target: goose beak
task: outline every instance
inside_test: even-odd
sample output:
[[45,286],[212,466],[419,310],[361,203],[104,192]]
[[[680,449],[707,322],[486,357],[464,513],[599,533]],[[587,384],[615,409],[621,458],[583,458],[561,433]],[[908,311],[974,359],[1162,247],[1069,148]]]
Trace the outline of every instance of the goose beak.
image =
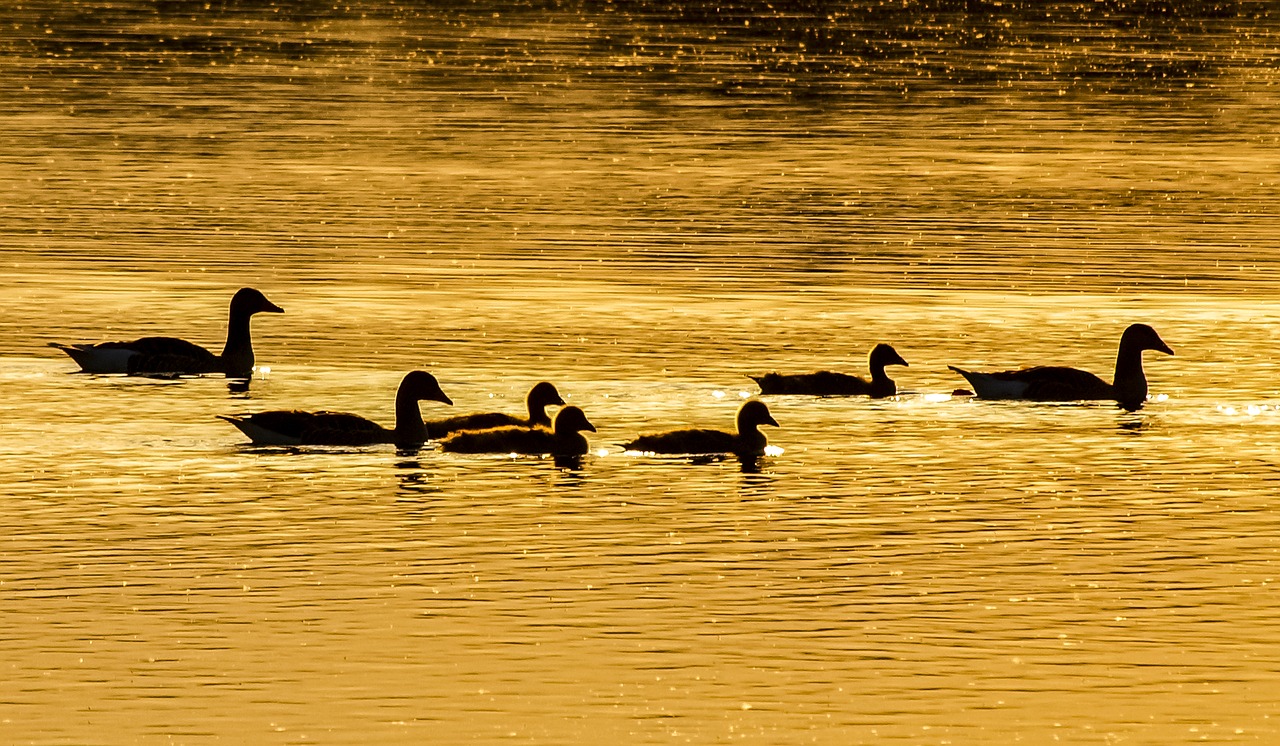
[[439,390],[428,397],[429,400],[440,402],[452,406],[453,402],[444,392]]
[[284,309],[264,298],[265,305],[259,309],[260,312],[277,313],[284,313]]
[[772,416],[773,415],[768,415],[762,422],[761,424],[766,424],[771,425],[777,427],[781,427]]
[[593,424],[588,421],[584,420],[585,429],[591,432],[598,432],[596,428]]
[[1174,351],[1166,344],[1161,340],[1158,346],[1153,348],[1156,350],[1162,352],[1171,356],[1175,355]]

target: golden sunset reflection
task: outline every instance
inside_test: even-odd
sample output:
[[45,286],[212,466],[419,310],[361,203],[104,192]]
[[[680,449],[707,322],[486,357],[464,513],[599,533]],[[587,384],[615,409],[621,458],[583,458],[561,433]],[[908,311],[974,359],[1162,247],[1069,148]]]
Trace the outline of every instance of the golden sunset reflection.
[[[2,730],[8,743],[902,743],[1280,743],[1275,584],[1280,292],[1280,94],[1275,9],[1242,1],[775,4],[674,2],[120,2],[29,2],[0,9],[0,162],[4,167],[0,403],[5,414]],[[491,441],[446,447],[441,420],[482,414]],[[234,310],[239,288],[259,290],[266,304]],[[78,373],[86,358],[121,372]]]

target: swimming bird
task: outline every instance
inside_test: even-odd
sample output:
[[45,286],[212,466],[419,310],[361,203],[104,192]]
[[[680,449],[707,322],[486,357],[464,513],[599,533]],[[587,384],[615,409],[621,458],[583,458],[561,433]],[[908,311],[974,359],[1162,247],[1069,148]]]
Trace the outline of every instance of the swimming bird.
[[228,332],[223,352],[218,356],[205,348],[182,339],[170,337],[146,337],[127,342],[116,342],[69,344],[53,342],[48,344],[65,352],[87,373],[124,373],[132,375],[163,374],[185,374],[192,375],[222,373],[229,377],[247,377],[251,375],[255,360],[251,344],[250,319],[256,312],[283,313],[283,309],[270,302],[260,291],[252,288],[243,288],[235,293],[230,304]]
[[550,428],[551,420],[545,410],[548,405],[565,405],[564,401],[554,385],[548,382],[540,382],[531,388],[526,397],[528,417],[524,418],[509,414],[496,412],[475,413],[426,421],[427,430],[431,439],[440,439],[454,432],[466,430],[482,430],[506,426]]
[[362,416],[343,412],[321,411],[279,410],[245,414],[217,416],[238,428],[257,445],[333,445],[356,446],[391,442],[402,448],[418,447],[427,440],[427,431],[423,424],[418,402],[424,399],[452,405],[452,401],[441,389],[435,377],[424,371],[412,371],[404,376],[398,388],[395,401],[395,428],[388,429]]
[[767,442],[766,436],[758,429],[760,425],[779,426],[763,402],[752,399],[743,404],[737,415],[737,433],[708,429],[684,429],[655,434],[642,435],[623,446],[628,450],[664,454],[723,454],[730,453],[742,456],[758,456],[764,453]]
[[869,354],[870,381],[854,375],[830,371],[822,371],[804,374],[789,374],[769,373],[759,376],[748,376],[759,384],[763,395],[786,394],[825,396],[840,396],[865,395],[875,398],[893,397],[897,391],[895,382],[884,372],[887,365],[909,366],[891,345],[881,343],[876,345]]
[[587,419],[583,410],[575,406],[566,406],[557,413],[552,428],[508,426],[482,430],[456,432],[441,441],[441,447],[444,451],[462,453],[514,453],[532,455],[576,456],[586,454],[590,447],[582,431],[596,432],[596,428]]
[[1023,369],[988,373],[967,371],[954,366],[947,366],[968,380],[978,398],[995,399],[1018,399],[1042,401],[1116,400],[1122,408],[1131,411],[1141,408],[1148,394],[1148,385],[1143,368],[1142,353],[1146,350],[1154,350],[1173,356],[1173,351],[1159,336],[1153,328],[1145,324],[1134,323],[1123,332],[1117,354],[1113,383],[1108,383],[1094,374],[1076,368],[1057,366],[1040,366]]

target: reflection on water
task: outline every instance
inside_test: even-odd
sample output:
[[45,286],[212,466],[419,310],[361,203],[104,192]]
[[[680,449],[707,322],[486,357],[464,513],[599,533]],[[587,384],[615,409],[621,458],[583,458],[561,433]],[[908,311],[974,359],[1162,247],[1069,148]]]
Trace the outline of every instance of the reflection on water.
[[[0,162],[4,167],[0,395],[4,621],[4,731],[12,742],[254,741],[795,742],[1272,742],[1280,651],[1274,641],[1277,313],[1274,11],[1264,2],[924,3],[777,6],[617,1],[610,3],[33,3],[0,10]],[[460,456],[426,448],[254,448],[215,415],[277,408],[340,409],[391,422],[387,393],[409,369],[430,369],[462,409],[518,411],[531,382],[549,379],[597,425],[590,455],[572,460]],[[763,369],[863,371],[866,349],[883,340],[910,360],[893,399],[770,397],[781,452],[752,460],[623,455],[620,443],[663,422],[722,427]],[[175,334],[211,346],[223,339],[228,288],[258,286],[290,312],[254,334],[261,371],[253,381],[76,376],[44,343]],[[1147,371],[1154,397],[1144,409],[983,401],[949,395],[964,383],[947,364],[1046,362],[1110,372],[1120,329],[1150,322],[1179,354]]]

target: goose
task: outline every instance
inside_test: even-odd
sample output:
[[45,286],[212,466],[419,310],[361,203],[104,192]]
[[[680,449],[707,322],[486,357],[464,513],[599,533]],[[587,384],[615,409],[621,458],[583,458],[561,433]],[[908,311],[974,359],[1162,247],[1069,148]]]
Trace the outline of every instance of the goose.
[[589,445],[582,431],[596,432],[596,428],[587,419],[583,410],[575,406],[566,406],[559,411],[555,418],[553,428],[508,426],[482,430],[456,432],[441,441],[442,451],[461,453],[514,453],[532,455],[578,456],[588,453]]
[[431,439],[440,439],[456,431],[471,430],[482,430],[507,426],[513,426],[525,428],[536,427],[551,428],[551,419],[545,411],[548,405],[565,405],[564,401],[554,385],[548,382],[540,382],[531,388],[526,397],[528,417],[524,418],[509,414],[496,412],[476,413],[426,421],[426,427]]
[[426,441],[427,437],[418,402],[422,400],[435,401],[451,405],[452,401],[441,389],[435,377],[424,371],[412,371],[404,376],[397,391],[395,402],[395,428],[388,429],[362,416],[343,412],[287,410],[266,411],[257,413],[217,416],[236,427],[258,445],[337,445],[354,446],[385,443],[392,443],[401,448],[418,447]]
[[763,455],[767,442],[766,436],[758,429],[760,425],[779,426],[763,402],[752,399],[743,404],[737,415],[737,433],[706,429],[683,429],[654,434],[643,435],[623,445],[626,450],[662,454],[719,454],[730,453],[742,456],[754,456]]
[[250,319],[256,313],[283,313],[283,309],[269,301],[260,291],[252,288],[242,288],[236,292],[230,303],[228,333],[223,351],[219,356],[205,348],[185,340],[171,337],[146,337],[127,342],[115,342],[66,344],[51,341],[48,345],[66,352],[86,373],[124,373],[132,375],[161,374],[195,374],[224,373],[227,377],[242,378],[251,376],[255,360],[251,344]]
[[1113,383],[1108,383],[1092,373],[1075,368],[1058,366],[1039,366],[1018,370],[995,372],[972,372],[953,366],[948,367],[968,380],[977,397],[989,399],[1018,399],[1044,401],[1116,400],[1121,407],[1131,412],[1141,408],[1147,397],[1148,385],[1143,369],[1142,354],[1144,350],[1154,350],[1170,355],[1175,354],[1153,328],[1145,324],[1135,323],[1126,328],[1121,337],[1116,360]]
[[769,373],[758,376],[748,376],[760,385],[762,395],[787,394],[825,396],[842,396],[865,395],[875,398],[893,397],[897,391],[895,382],[884,372],[887,365],[909,365],[890,344],[876,344],[869,355],[870,380],[844,373],[825,371],[803,374],[789,374]]

